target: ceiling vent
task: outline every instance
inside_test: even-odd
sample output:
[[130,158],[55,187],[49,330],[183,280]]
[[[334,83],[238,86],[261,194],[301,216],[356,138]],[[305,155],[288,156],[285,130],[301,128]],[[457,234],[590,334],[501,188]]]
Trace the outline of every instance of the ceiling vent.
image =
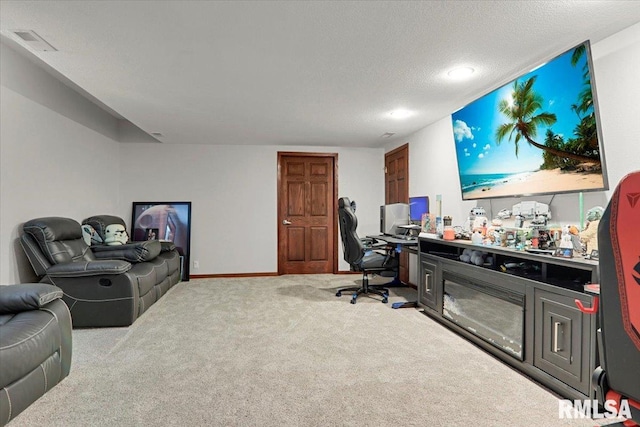
[[58,51],[54,47],[32,30],[11,30],[10,32],[13,34],[15,39],[22,44],[32,50],[45,52],[46,51]]

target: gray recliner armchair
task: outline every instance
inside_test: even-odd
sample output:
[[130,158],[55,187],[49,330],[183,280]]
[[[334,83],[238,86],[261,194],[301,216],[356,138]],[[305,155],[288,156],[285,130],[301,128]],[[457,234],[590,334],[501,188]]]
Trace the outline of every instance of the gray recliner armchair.
[[69,374],[71,365],[72,345],[71,317],[67,306],[61,299],[63,295],[62,290],[52,285],[37,283],[0,286],[0,427],[5,425]]
[[180,260],[177,251],[170,246],[162,253],[162,245],[159,241],[138,242],[115,246],[102,245],[90,246],[84,240],[81,225],[73,219],[58,217],[47,217],[30,220],[24,224],[21,244],[35,272],[42,282],[56,285],[64,291],[64,300],[70,308],[74,327],[129,326],[174,285],[179,281]]

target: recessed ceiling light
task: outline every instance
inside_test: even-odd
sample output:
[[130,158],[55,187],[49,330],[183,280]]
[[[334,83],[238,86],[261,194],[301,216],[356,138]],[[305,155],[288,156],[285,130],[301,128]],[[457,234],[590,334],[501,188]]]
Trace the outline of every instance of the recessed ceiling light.
[[472,75],[475,71],[473,68],[469,67],[461,67],[450,70],[447,74],[448,76],[454,79],[463,79],[468,77]]
[[391,111],[389,114],[392,118],[400,120],[405,119],[413,115],[413,112],[406,110],[402,109],[398,109],[398,110]]
[[392,132],[387,132],[381,135],[382,138],[389,138],[394,135],[396,134]]

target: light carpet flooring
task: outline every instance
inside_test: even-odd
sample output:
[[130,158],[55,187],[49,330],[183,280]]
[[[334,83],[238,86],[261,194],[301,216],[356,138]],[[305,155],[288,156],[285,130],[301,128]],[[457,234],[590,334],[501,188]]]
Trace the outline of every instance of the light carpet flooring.
[[[392,302],[417,299],[416,291],[410,288],[393,288],[388,305],[373,297],[362,296],[355,305],[349,304],[350,294],[335,298],[335,288],[353,285],[361,277],[356,275],[290,275],[275,277],[200,279],[178,284],[130,327],[73,330],[73,362],[70,375],[10,423],[10,427],[29,426],[448,426],[594,426],[594,420],[563,420],[558,417],[558,397],[413,308],[391,309]],[[376,278],[377,283],[388,279]]]

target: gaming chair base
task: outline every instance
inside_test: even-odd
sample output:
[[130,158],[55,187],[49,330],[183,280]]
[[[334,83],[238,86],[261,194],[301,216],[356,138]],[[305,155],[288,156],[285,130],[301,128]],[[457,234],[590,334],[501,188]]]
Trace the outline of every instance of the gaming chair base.
[[341,288],[336,291],[336,296],[341,298],[342,292],[354,292],[351,299],[350,303],[355,305],[358,296],[362,294],[376,294],[382,297],[381,303],[388,303],[389,290],[385,287],[378,285],[369,285],[368,276],[368,272],[363,273],[362,286],[358,287]]

